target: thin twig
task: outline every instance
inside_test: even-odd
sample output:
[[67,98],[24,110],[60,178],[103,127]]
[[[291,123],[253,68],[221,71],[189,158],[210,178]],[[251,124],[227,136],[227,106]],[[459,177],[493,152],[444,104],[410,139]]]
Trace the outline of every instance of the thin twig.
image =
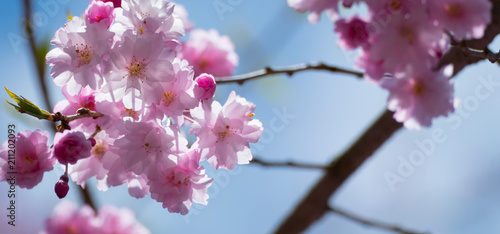
[[290,167],[299,168],[314,169],[318,169],[325,170],[329,168],[328,166],[309,164],[305,164],[293,162],[272,162],[264,161],[258,158],[254,157],[251,162],[253,164],[257,164],[262,166],[271,167]]
[[302,63],[304,64],[300,64],[282,67],[270,68],[272,67],[267,67],[263,69],[248,73],[229,77],[219,77],[215,79],[218,84],[225,83],[235,83],[242,84],[246,81],[253,79],[259,78],[270,75],[281,74],[286,74],[292,76],[294,73],[309,70],[321,70],[352,75],[356,76],[358,78],[362,78],[364,74],[360,72],[355,71],[328,65],[323,63],[311,64]]
[[405,229],[402,228],[398,226],[370,220],[366,219],[345,211],[334,207],[327,207],[328,211],[330,211],[342,216],[353,221],[369,226],[391,231],[402,234],[430,234],[430,232],[422,232],[412,231]]
[[77,110],[77,114],[66,116],[62,114],[59,112],[52,114],[50,116],[47,120],[55,122],[61,122],[61,123],[58,127],[57,125],[57,129],[60,133],[67,129],[70,130],[71,128],[69,125],[70,122],[78,119],[85,118],[97,118],[105,116],[101,113],[87,109],[88,108],[81,108]]

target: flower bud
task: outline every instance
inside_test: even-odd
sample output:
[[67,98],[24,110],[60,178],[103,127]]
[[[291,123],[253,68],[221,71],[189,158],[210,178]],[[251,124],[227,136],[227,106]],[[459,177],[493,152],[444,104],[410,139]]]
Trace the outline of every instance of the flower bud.
[[61,199],[64,198],[67,194],[69,190],[68,180],[69,180],[67,175],[64,175],[60,177],[59,181],[56,182],[55,187],[55,191],[56,195]]
[[195,78],[196,85],[197,84],[194,89],[194,94],[197,99],[204,100],[210,99],[214,96],[216,88],[216,84],[215,80],[213,76],[209,74],[204,73]]

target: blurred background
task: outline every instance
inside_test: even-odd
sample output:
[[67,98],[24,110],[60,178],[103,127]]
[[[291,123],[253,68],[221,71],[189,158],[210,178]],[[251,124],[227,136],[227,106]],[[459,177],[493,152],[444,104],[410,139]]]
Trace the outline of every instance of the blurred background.
[[[466,104],[448,118],[436,118],[432,127],[418,131],[400,130],[352,175],[330,200],[330,205],[341,208],[368,219],[399,225],[408,229],[438,233],[494,233],[500,229],[500,146],[498,136],[500,129],[500,87],[492,86],[490,97],[481,100],[476,97],[476,89],[481,86],[480,77],[497,79],[499,65],[483,62],[469,67],[455,78],[455,95]],[[255,155],[261,159],[275,162],[288,161],[325,165],[347,148],[385,109],[387,93],[374,85],[351,76],[325,72],[305,71],[290,77],[278,75],[247,82],[243,85],[227,84],[219,86],[215,98],[224,103],[231,90],[257,104],[256,117],[263,122],[265,130],[260,142],[252,146]],[[105,192],[97,191],[95,179],[88,183],[97,206],[108,204],[132,209],[139,221],[153,233],[270,233],[276,228],[321,176],[323,172],[317,169],[279,168],[252,164],[237,167],[234,171],[216,170],[206,165],[207,174],[216,180],[209,190],[209,206],[194,204],[187,216],[170,213],[148,196],[142,199],[136,199],[128,195],[126,186],[114,187]],[[216,29],[233,40],[240,59],[235,74],[240,74],[271,66],[289,65],[307,62],[321,62],[352,69],[357,52],[344,52],[337,45],[332,22],[324,15],[318,24],[312,25],[307,20],[307,15],[294,12],[284,1],[242,0],[179,1],[186,7],[195,28]],[[43,107],[43,101],[29,47],[23,28],[23,1],[9,1],[0,8],[0,52],[1,85]],[[53,171],[45,174],[42,182],[32,190],[16,189],[17,216],[15,229],[7,225],[6,210],[8,206],[7,183],[0,183],[0,233],[36,233],[44,228],[44,220],[51,215],[53,207],[60,202],[53,192],[54,185],[63,171],[58,164]],[[37,41],[50,40],[56,30],[66,22],[66,11],[81,16],[89,0],[33,0],[34,31]],[[387,231],[362,225],[333,213],[328,213],[309,229],[307,233],[391,233]],[[435,146],[403,181],[391,185],[386,178],[389,172],[397,175],[402,162],[421,149],[418,143],[432,138],[434,132],[442,132],[444,142],[434,142]],[[48,129],[46,123],[15,112],[13,108],[2,101],[0,119],[0,141],[7,140],[7,124],[15,124],[18,130]],[[46,80],[52,103],[64,99],[60,90],[51,80],[48,67]],[[81,204],[81,199],[75,187],[71,187],[69,194],[65,199]],[[229,10],[222,13],[215,10],[214,4],[227,4]],[[496,41],[489,47],[494,51],[500,48],[500,43]],[[0,91],[0,99],[10,99],[5,91]],[[281,113],[287,113],[290,118],[282,118]]]

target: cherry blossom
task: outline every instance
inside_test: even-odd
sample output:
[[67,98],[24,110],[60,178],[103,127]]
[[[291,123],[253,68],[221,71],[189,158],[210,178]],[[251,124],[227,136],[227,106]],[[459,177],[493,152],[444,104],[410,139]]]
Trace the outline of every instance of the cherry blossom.
[[68,92],[72,95],[78,94],[82,88],[88,86],[95,90],[100,88],[103,82],[101,71],[102,56],[109,52],[112,41],[113,33],[109,32],[104,22],[90,24],[84,20],[78,17],[73,17],[72,20],[68,21],[64,28],[59,29],[50,43],[57,46],[46,54],[46,62],[52,66],[51,74],[54,78],[55,84],[59,86],[67,85]]
[[179,117],[182,119],[175,119],[179,122],[182,120],[183,111],[187,109],[192,109],[198,105],[198,101],[195,97],[193,91],[195,84],[193,80],[194,72],[190,66],[189,66],[187,61],[176,59],[173,63],[174,76],[175,78],[173,81],[160,83],[161,88],[154,90],[155,93],[150,93],[151,96],[156,96],[156,101],[155,101],[157,109],[161,111],[166,115],[170,117]]
[[[51,171],[56,161],[56,159],[51,156],[51,152],[48,145],[49,132],[38,130],[33,131],[26,130],[18,133],[16,137],[12,139],[10,143],[15,143],[15,148],[9,148],[9,141],[5,141],[0,148],[0,181],[6,181],[13,175],[8,172],[16,171],[14,183],[21,188],[25,188],[30,189],[40,183],[43,177],[44,172]],[[9,158],[15,156],[15,165],[9,164]]]
[[61,132],[57,132],[54,137],[54,147],[53,154],[56,159],[63,165],[70,164],[75,164],[78,160],[86,158],[90,156],[92,147],[92,142],[86,138],[84,134],[81,131],[67,130],[62,133]]
[[94,219],[95,213],[89,206],[84,206],[80,208],[77,207],[76,204],[66,201],[61,201],[54,209],[52,216],[46,220],[45,225],[45,232],[42,233],[51,234],[60,234],[75,233],[90,234],[97,233],[96,227],[94,223]]
[[448,81],[448,77],[441,72],[423,71],[410,77],[400,78],[393,78],[387,79],[382,82],[381,86],[390,92],[388,100],[388,110],[395,111],[394,116],[395,120],[399,122],[404,122],[405,127],[412,129],[418,129],[422,126],[430,126],[433,118],[440,116],[445,116],[454,111],[453,100],[453,85]]
[[130,209],[124,208],[119,208],[112,206],[108,205],[104,205],[99,209],[97,217],[96,216],[97,233],[104,234],[149,234],[150,232],[140,223],[136,219],[134,213]]
[[209,30],[207,31],[199,29],[195,29],[190,32],[190,39],[182,44],[182,58],[188,61],[192,65],[196,75],[200,75],[202,73],[208,73],[216,77],[231,76],[233,73],[235,68],[238,64],[238,57],[235,51],[234,45],[228,36],[222,36],[214,29]]
[[151,104],[155,98],[145,94],[152,91],[156,88],[158,88],[159,82],[166,82],[171,81],[176,78],[173,73],[173,55],[171,51],[164,49],[161,37],[157,34],[153,34],[147,37],[144,37],[132,34],[131,31],[126,31],[122,37],[122,41],[114,45],[111,52],[109,62],[106,67],[105,72],[108,84],[101,91],[110,92],[115,101],[123,100],[126,108],[137,110],[141,109],[145,105]]
[[118,153],[125,168],[129,169],[138,175],[146,172],[150,178],[154,178],[156,175],[156,164],[165,161],[170,161],[168,155],[173,144],[174,137],[167,134],[166,129],[154,121],[142,122],[136,122],[126,121],[123,130],[124,135],[115,141],[114,145],[119,149]]
[[162,203],[164,208],[167,208],[170,213],[179,213],[183,215],[187,214],[193,202],[194,202],[206,205],[208,197],[207,189],[211,184],[213,179],[208,178],[205,174],[203,166],[199,166],[200,154],[197,149],[192,149],[184,154],[179,155],[177,165],[173,162],[162,164],[164,163],[158,164],[159,175],[156,179],[149,182],[150,185],[151,197],[157,201]]
[[479,38],[483,36],[485,28],[491,22],[491,13],[492,3],[488,0],[478,0],[474,1],[460,0],[442,0],[440,1],[426,1],[427,8],[429,9],[429,14],[432,19],[434,19],[435,23],[444,28],[451,31],[456,40],[475,38]]
[[337,43],[338,43],[341,48],[348,50],[353,50],[359,46],[366,47],[368,46],[369,33],[367,29],[367,22],[364,20],[356,16],[354,16],[348,19],[340,19],[335,22],[335,32],[339,35],[339,39]]
[[183,21],[174,14],[174,3],[163,0],[122,0],[122,9],[117,9],[116,23],[111,27],[111,31],[121,34],[130,29],[134,34],[147,36],[154,35],[160,35],[164,42],[164,47],[174,50],[179,44],[179,37],[185,35]]
[[107,187],[101,187],[106,184],[105,181],[108,171],[105,167],[104,163],[111,163],[115,160],[117,160],[119,156],[114,154],[113,147],[114,139],[110,138],[105,132],[100,132],[93,138],[96,142],[91,149],[91,153],[90,157],[78,160],[76,164],[72,165],[69,165],[68,171],[72,179],[75,183],[84,187],[87,180],[92,177],[96,177],[97,181],[103,181],[97,183],[103,183],[99,188],[106,191]]
[[84,18],[88,19],[88,20],[90,24],[95,23],[100,23],[102,20],[108,29],[114,20],[115,16],[114,11],[114,7],[112,2],[107,2],[105,3],[101,1],[93,1],[88,7],[83,15]]
[[195,134],[199,138],[198,142],[198,146],[202,150],[202,158],[206,158],[210,164],[217,168],[233,169],[236,164],[247,164],[253,158],[249,147],[249,143],[257,143],[263,131],[262,123],[256,119],[252,119],[255,108],[254,104],[239,96],[233,90],[225,103],[222,107],[219,102],[215,101],[202,103],[197,107],[191,110],[191,115],[195,121],[191,127],[190,132]]

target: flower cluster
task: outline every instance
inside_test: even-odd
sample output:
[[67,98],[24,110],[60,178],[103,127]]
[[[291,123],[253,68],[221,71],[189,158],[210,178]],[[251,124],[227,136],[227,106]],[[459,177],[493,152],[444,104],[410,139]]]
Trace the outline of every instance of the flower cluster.
[[[339,46],[346,50],[361,49],[356,62],[357,66],[365,71],[365,78],[390,92],[388,103],[388,110],[395,111],[394,118],[399,122],[403,122],[406,127],[412,129],[417,129],[423,126],[430,126],[433,118],[440,116],[445,116],[454,111],[453,102],[453,84],[448,81],[450,75],[443,69],[435,71],[437,63],[451,42],[447,34],[451,35],[455,40],[474,39],[482,37],[487,26],[491,20],[491,13],[492,3],[488,0],[467,1],[461,0],[442,0],[438,1],[408,0],[319,0],[312,1],[303,0],[288,0],[288,4],[299,12],[310,11],[309,20],[313,23],[317,22],[322,11],[326,11],[335,25]],[[362,17],[355,15],[348,18],[341,18],[338,13],[339,6],[350,8],[363,2],[368,8],[368,16]]]
[[[55,47],[46,56],[47,63],[52,66],[51,74],[56,85],[60,86],[66,99],[56,104],[50,118],[62,121],[55,136],[53,147],[48,148],[48,134],[39,131],[19,133],[17,140],[20,150],[16,156],[18,163],[18,186],[31,188],[40,182],[44,171],[51,170],[57,160],[67,170],[55,185],[55,193],[61,198],[67,195],[69,178],[83,188],[89,178],[96,177],[98,190],[104,191],[113,186],[127,184],[131,197],[142,198],[149,194],[171,212],[187,214],[193,202],[207,204],[207,189],[214,181],[206,175],[200,162],[206,160],[216,168],[233,169],[236,164],[247,164],[253,158],[248,143],[257,143],[263,131],[262,122],[252,118],[256,106],[233,91],[224,105],[213,99],[216,87],[214,76],[231,76],[238,61],[233,44],[227,36],[220,36],[215,30],[205,31],[192,28],[184,7],[165,0],[138,0],[106,1],[92,0],[82,17],[73,16],[55,34],[51,42]],[[5,146],[0,152],[0,180],[6,180],[7,150]],[[179,40],[187,31],[191,31],[191,38],[186,43]],[[188,145],[187,134],[193,134],[198,139]],[[59,223],[50,224],[47,228],[58,228]],[[75,217],[88,217],[75,211]]]
[[64,234],[68,233],[99,234],[106,234],[110,233],[123,234],[131,233],[138,234],[149,234],[150,232],[141,224],[137,221],[133,212],[126,208],[118,208],[106,205],[101,207],[96,214],[92,208],[86,205],[79,208],[73,203],[67,201],[63,201],[56,206],[51,217],[46,220],[45,225],[45,230],[40,233],[47,234]]

